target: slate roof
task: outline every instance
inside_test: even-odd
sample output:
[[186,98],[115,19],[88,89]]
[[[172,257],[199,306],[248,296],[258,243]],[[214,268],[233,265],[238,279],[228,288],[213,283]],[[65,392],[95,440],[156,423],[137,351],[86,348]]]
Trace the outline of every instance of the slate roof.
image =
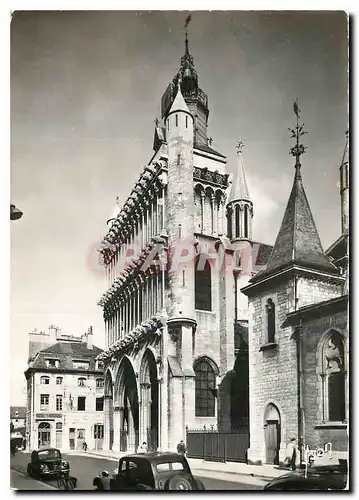
[[266,276],[271,275],[294,264],[300,265],[312,269],[324,271],[333,274],[339,274],[339,270],[331,263],[329,258],[324,253],[303,185],[299,167],[296,172],[292,189],[282,222],[274,247],[267,264],[266,268],[257,273],[251,280],[252,284]]
[[233,182],[231,188],[228,203],[235,201],[242,200],[250,200],[250,197],[246,179],[244,168],[242,155],[238,153],[237,171]]
[[[26,417],[26,406],[11,406],[10,409],[10,418],[13,419],[17,418],[20,419],[25,419]],[[18,416],[17,417],[15,416],[16,412],[18,412]]]
[[270,257],[273,247],[274,246],[258,242],[253,242],[253,247],[258,246],[258,250],[254,264],[254,266],[262,266],[266,265]]
[[194,146],[197,149],[213,154],[222,158],[226,158],[225,156],[220,153],[209,146],[204,144],[195,143]]
[[86,342],[61,342],[61,341],[40,351],[37,355],[31,367],[33,369],[49,370],[46,364],[47,359],[59,359],[59,367],[55,370],[66,371],[70,371],[74,370],[78,371],[73,365],[73,361],[89,361],[89,371],[95,370],[96,366],[96,358],[103,350],[93,345],[93,349],[88,349]]

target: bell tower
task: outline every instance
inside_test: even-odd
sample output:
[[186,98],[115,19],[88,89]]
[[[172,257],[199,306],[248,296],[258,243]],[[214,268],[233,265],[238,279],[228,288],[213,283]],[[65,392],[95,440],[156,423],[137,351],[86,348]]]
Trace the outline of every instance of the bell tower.
[[207,146],[208,142],[207,128],[209,112],[208,103],[208,95],[199,87],[198,80],[198,75],[194,63],[194,59],[189,50],[187,26],[186,25],[185,48],[185,52],[181,59],[180,67],[172,82],[168,86],[162,97],[161,104],[161,112],[162,118],[164,120],[174,100],[177,91],[178,83],[180,86],[181,92],[190,112],[193,117],[194,122],[193,129],[193,138],[194,146],[199,145],[203,145]]

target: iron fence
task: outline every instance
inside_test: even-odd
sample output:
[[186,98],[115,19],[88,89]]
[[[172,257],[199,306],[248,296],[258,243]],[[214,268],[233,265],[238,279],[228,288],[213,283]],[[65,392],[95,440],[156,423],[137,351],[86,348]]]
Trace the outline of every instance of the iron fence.
[[249,433],[247,429],[239,430],[232,432],[224,432],[211,429],[187,429],[186,436],[187,454],[188,458],[195,458],[209,461],[218,462],[234,461],[235,462],[247,462],[247,451],[249,447]]

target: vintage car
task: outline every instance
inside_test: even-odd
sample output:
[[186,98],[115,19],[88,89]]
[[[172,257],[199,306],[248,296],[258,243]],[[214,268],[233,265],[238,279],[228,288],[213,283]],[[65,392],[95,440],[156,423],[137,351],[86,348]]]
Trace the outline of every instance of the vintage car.
[[348,470],[346,462],[340,464],[309,467],[307,470],[303,469],[283,475],[272,480],[263,489],[266,491],[316,491],[341,490],[346,489],[348,477],[347,472]]
[[56,477],[62,475],[69,476],[70,468],[69,462],[63,460],[60,450],[53,448],[45,448],[47,449],[36,450],[31,453],[31,461],[27,467],[27,472],[29,476],[40,478]]
[[108,471],[103,471],[94,479],[93,484],[96,490],[109,490],[113,491],[130,490],[204,490],[205,488],[202,482],[193,476],[189,465],[186,458],[181,454],[170,452],[155,452],[151,453],[142,453],[125,456],[120,458],[118,468],[110,475]]

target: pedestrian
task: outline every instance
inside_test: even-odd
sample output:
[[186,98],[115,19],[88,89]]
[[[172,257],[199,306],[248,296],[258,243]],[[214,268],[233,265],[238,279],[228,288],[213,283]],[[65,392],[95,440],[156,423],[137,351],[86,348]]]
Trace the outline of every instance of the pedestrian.
[[145,441],[141,444],[143,445],[140,445],[138,449],[138,453],[147,453],[148,451],[148,447],[146,442]]
[[87,444],[85,440],[83,443],[83,451],[85,451],[86,453],[87,449]]
[[297,467],[299,460],[299,451],[297,445],[297,440],[293,436],[287,446],[286,452],[286,456],[285,461],[288,467],[290,467],[292,471],[295,471]]
[[185,455],[187,450],[186,451],[186,447],[185,444],[183,440],[182,440],[178,443],[177,448],[177,452],[183,455]]

